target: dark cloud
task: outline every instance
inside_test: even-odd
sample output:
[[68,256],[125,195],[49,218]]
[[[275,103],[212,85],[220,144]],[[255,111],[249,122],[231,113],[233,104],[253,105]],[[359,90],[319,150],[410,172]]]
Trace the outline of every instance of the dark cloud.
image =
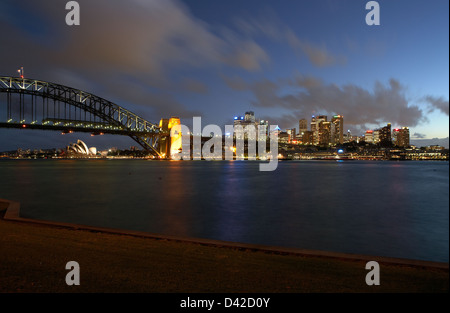
[[449,114],[449,101],[444,99],[443,97],[436,97],[428,95],[423,98],[423,101],[430,105],[430,112],[434,111],[436,109],[440,110],[442,112],[448,116]]
[[200,94],[206,94],[208,91],[208,87],[203,83],[202,82],[195,79],[190,78],[186,78],[182,83],[182,88],[187,91]]
[[[146,107],[153,110],[153,121],[158,121],[162,114],[188,116],[199,113],[191,110],[174,98],[177,92],[207,93],[207,85],[193,78],[183,81],[183,70],[217,67],[230,67],[250,71],[260,70],[270,59],[265,50],[250,38],[245,38],[228,29],[228,36],[221,36],[213,32],[209,25],[193,16],[182,2],[175,0],[135,0],[125,1],[113,0],[79,1],[81,9],[81,25],[69,27],[65,23],[65,2],[50,0],[37,1],[23,0],[14,5],[9,5],[3,8],[0,26],[8,35],[0,38],[0,46],[9,49],[0,49],[0,66],[5,75],[14,75],[17,68],[24,65],[26,77],[51,81],[81,89],[98,95],[119,104],[128,103],[143,107],[135,109],[144,111]],[[16,16],[22,16],[25,24]],[[39,16],[39,24],[34,20]]]
[[[133,107],[129,109],[140,116],[149,116],[148,110],[151,109],[151,116],[158,117],[152,122],[158,122],[160,118],[164,117],[177,116],[181,118],[192,118],[192,116],[200,115],[200,112],[190,109],[175,99],[174,95],[164,92],[158,92],[150,89],[143,83],[140,84],[132,81],[122,80],[115,78],[109,79],[105,77],[105,86],[104,93],[110,95],[115,95],[114,100],[119,103],[123,103],[126,108]],[[117,90],[121,90],[118,94]]]
[[290,128],[295,127],[298,133],[299,127],[299,118],[295,117],[297,116],[293,114],[283,114],[283,115],[275,117],[270,115],[264,115],[260,117],[260,119],[268,121],[270,125],[277,125],[282,129]]
[[[399,81],[392,79],[386,85],[379,82],[375,82],[373,90],[368,90],[353,84],[339,86],[335,84],[327,84],[317,78],[298,75],[291,79],[273,81],[266,79],[254,82],[245,82],[241,79],[223,78],[228,86],[236,90],[246,90],[252,92],[254,99],[252,103],[255,107],[288,109],[293,114],[276,117],[287,127],[295,124],[298,119],[309,117],[312,113],[335,114],[343,114],[346,125],[351,125],[356,129],[364,129],[368,125],[381,125],[389,122],[398,125],[413,127],[427,120],[422,111],[418,106],[410,103],[405,95],[406,89]],[[294,88],[294,91],[284,92],[286,87]]]
[[248,89],[249,84],[239,76],[235,76],[231,77],[222,74],[221,77],[227,86],[232,89],[236,91],[243,91]]
[[412,136],[412,138],[418,139],[422,139],[427,137],[425,136],[427,135],[419,133],[415,132]]

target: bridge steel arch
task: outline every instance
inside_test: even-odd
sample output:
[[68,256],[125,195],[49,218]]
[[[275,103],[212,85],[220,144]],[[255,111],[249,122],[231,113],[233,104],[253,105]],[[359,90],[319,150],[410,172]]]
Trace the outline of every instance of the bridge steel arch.
[[93,134],[106,134],[127,135],[156,157],[163,157],[157,149],[162,136],[167,136],[158,125],[152,123],[116,104],[90,93],[77,89],[57,84],[39,80],[17,77],[8,77],[0,76],[0,93],[6,93],[6,122],[0,121],[0,127],[57,130],[65,132],[89,132]]

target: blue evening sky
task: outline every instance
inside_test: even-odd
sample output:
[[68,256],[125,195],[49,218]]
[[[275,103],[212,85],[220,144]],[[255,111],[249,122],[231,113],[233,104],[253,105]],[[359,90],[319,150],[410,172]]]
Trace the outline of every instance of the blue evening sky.
[[[412,139],[449,137],[449,2],[445,0],[379,0],[381,26],[368,26],[365,21],[367,0],[229,0],[225,1],[187,0],[80,0],[81,26],[65,25],[65,0],[22,1],[2,0],[0,6],[0,26],[4,30],[0,42],[0,76],[15,76],[20,66],[24,66],[27,77],[50,81],[81,89],[115,102],[157,124],[162,117],[179,116],[184,124],[190,125],[193,116],[201,116],[205,125],[211,123],[221,126],[231,123],[234,116],[253,110],[257,118],[268,119],[271,124],[278,124],[282,129],[298,127],[298,120],[316,114],[344,114],[345,128],[360,136],[364,131],[392,123],[393,127],[409,126]],[[68,138],[51,132],[38,132],[0,129],[0,151],[22,147],[62,147],[69,144]],[[136,145],[130,139],[111,136],[89,138],[81,134],[74,134],[69,141],[84,138],[90,146],[107,147]]]

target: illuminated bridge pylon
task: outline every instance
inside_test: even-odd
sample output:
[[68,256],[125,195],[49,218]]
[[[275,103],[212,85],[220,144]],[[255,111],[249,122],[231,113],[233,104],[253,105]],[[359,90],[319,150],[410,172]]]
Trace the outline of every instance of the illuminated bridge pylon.
[[[94,135],[103,134],[125,135],[130,137],[154,156],[163,157],[159,151],[159,144],[161,137],[167,136],[158,125],[149,122],[126,109],[105,99],[83,91],[66,86],[38,80],[16,77],[0,77],[0,93],[5,94],[0,96],[0,127],[7,128],[20,128],[63,131],[63,133],[78,132],[87,132]],[[1,108],[6,105],[6,109]]]

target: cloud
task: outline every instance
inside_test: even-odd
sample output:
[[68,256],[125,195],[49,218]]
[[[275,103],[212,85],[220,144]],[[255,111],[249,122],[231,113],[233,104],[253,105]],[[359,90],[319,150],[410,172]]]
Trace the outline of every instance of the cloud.
[[241,68],[250,71],[260,70],[263,64],[269,63],[270,59],[268,55],[257,43],[253,41],[248,40],[243,42],[236,44],[235,52],[231,56],[227,58],[228,63],[232,65],[236,65]]
[[227,86],[233,90],[238,91],[243,91],[248,89],[249,85],[246,81],[241,78],[243,77],[238,76],[234,76],[232,77],[222,74],[221,77]]
[[[0,21],[0,26],[8,35],[0,38],[0,46],[9,48],[0,50],[0,67],[13,74],[18,66],[25,66],[26,76],[60,83],[85,90],[114,101],[131,101],[135,104],[152,109],[155,113],[154,119],[159,120],[162,113],[192,116],[193,112],[175,99],[176,92],[182,92],[207,93],[207,86],[195,78],[184,80],[187,70],[209,68],[230,68],[247,71],[259,71],[270,61],[270,57],[258,43],[229,29],[226,35],[218,34],[211,29],[210,25],[192,15],[185,4],[176,0],[132,0],[128,1],[110,0],[80,1],[81,13],[81,25],[69,27],[65,23],[64,18],[67,13],[64,3],[59,6],[52,0],[35,1],[24,0],[14,6],[9,4],[2,15],[11,17]],[[17,16],[23,17],[24,23],[18,21]],[[39,24],[35,21],[39,16]]]
[[[258,44],[246,38],[242,38],[236,34],[226,37],[215,34],[207,24],[193,16],[184,4],[176,0],[126,1],[108,1],[104,0],[86,3],[87,8],[83,8],[84,15],[80,31],[73,32],[65,50],[71,57],[79,60],[82,64],[107,69],[113,66],[131,74],[143,72],[152,77],[169,75],[169,70],[184,67],[230,66],[247,70],[259,70],[269,60],[268,56]],[[83,47],[91,47],[87,52]],[[101,23],[97,17],[102,16]]]
[[277,125],[282,129],[294,127],[296,128],[298,133],[299,122],[299,118],[292,114],[283,114],[283,115],[275,117],[271,115],[262,115],[260,118],[269,122],[270,125]]
[[206,94],[208,91],[208,87],[203,83],[202,82],[192,78],[186,78],[182,83],[182,88],[187,91],[190,92],[201,94]]
[[105,86],[104,93],[110,95],[115,95],[114,101],[122,104],[136,114],[144,117],[149,115],[148,109],[152,110],[150,116],[155,117],[153,122],[158,122],[160,118],[165,117],[177,116],[182,119],[185,118],[191,118],[200,114],[200,112],[190,109],[180,102],[171,94],[164,92],[156,92],[149,88],[144,84],[139,84],[127,81],[118,80],[114,78],[105,78]]
[[415,132],[412,137],[416,139],[421,139],[426,138],[426,135],[424,134],[419,133]]
[[411,139],[411,144],[415,145],[419,147],[424,147],[432,145],[439,145],[446,148],[447,150],[449,147],[449,137],[445,137],[447,138],[443,138],[423,139]]
[[[296,124],[300,118],[305,118],[313,114],[342,114],[346,125],[350,125],[357,129],[364,129],[368,125],[382,125],[389,122],[404,126],[413,127],[427,120],[421,109],[416,105],[410,103],[406,96],[406,89],[398,80],[392,79],[386,85],[376,81],[372,90],[367,90],[354,84],[348,84],[341,86],[334,84],[326,84],[320,78],[297,75],[293,78],[275,81],[264,79],[253,82],[245,82],[239,79],[223,78],[228,86],[234,90],[249,91],[253,94],[252,104],[256,107],[285,109],[293,113],[277,117],[283,127],[289,127]],[[274,120],[273,116],[270,120]]]
[[448,116],[449,114],[449,101],[444,99],[443,97],[436,97],[428,95],[429,96],[425,96],[422,100],[430,105],[430,112],[431,112],[437,109]]
[[301,43],[300,46],[301,50],[306,54],[311,62],[315,65],[319,67],[324,67],[333,65],[337,64],[341,64],[345,63],[345,58],[341,57],[336,57],[331,54],[327,51],[325,47],[320,48],[311,44],[307,43]]
[[306,56],[312,64],[318,67],[327,67],[336,65],[345,64],[347,60],[344,56],[336,56],[330,52],[328,50],[324,44],[320,46],[299,38],[292,29],[285,25],[273,14],[269,14],[263,17],[243,20],[244,19],[238,19],[234,22],[238,28],[250,37],[264,36],[274,41],[287,43],[291,48],[301,56]]

